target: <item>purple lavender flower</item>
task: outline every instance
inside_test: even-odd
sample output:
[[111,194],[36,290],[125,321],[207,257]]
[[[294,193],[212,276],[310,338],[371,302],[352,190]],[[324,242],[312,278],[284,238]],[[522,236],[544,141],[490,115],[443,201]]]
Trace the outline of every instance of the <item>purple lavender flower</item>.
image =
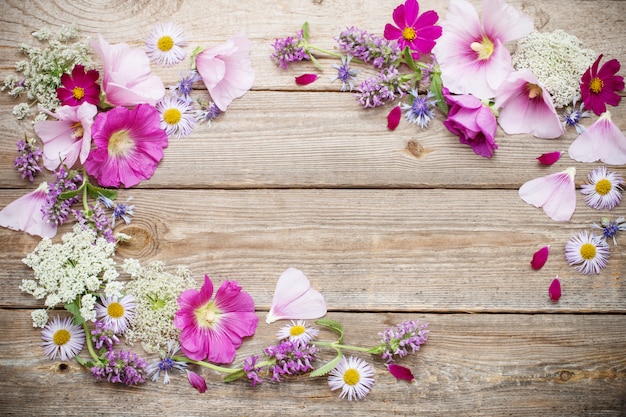
[[115,345],[120,343],[120,341],[111,327],[102,321],[98,320],[95,323],[95,329],[91,331],[93,341],[96,349],[100,349],[103,347],[108,350],[112,350]]
[[397,43],[371,34],[366,31],[354,27],[350,27],[340,33],[336,40],[341,50],[366,63],[370,63],[377,68],[381,68],[389,66],[396,66],[399,60],[401,50]]
[[71,206],[78,201],[78,196],[65,199],[61,199],[61,196],[64,192],[77,190],[83,180],[82,176],[74,171],[68,172],[62,165],[55,173],[56,179],[54,183],[49,185],[49,190],[46,196],[46,201],[41,210],[44,216],[48,218],[50,222],[61,225],[67,220],[71,211]]
[[83,229],[92,228],[96,230],[98,236],[102,236],[109,242],[115,242],[116,240],[113,233],[111,221],[98,201],[95,205],[89,205],[89,209],[84,211],[74,210],[73,213],[77,222],[81,225]]
[[18,172],[22,172],[22,179],[28,178],[30,182],[34,182],[34,176],[42,171],[39,165],[39,160],[43,154],[43,153],[35,143],[35,141],[32,137],[31,139],[18,141],[16,144],[17,151],[20,155],[15,158],[14,165]]
[[351,55],[341,57],[342,64],[332,64],[331,67],[337,69],[338,75],[331,80],[332,83],[336,80],[341,80],[342,84],[341,91],[346,91],[349,85],[349,91],[353,90],[354,86],[352,81],[356,80],[356,76],[358,71],[350,68]]
[[122,350],[118,351],[110,350],[105,353],[101,362],[95,364],[91,369],[93,376],[99,380],[105,380],[111,383],[121,383],[127,385],[136,385],[145,382],[146,370],[146,361],[134,353]]
[[273,46],[275,50],[270,56],[270,58],[277,60],[278,64],[281,68],[287,69],[289,63],[306,60],[310,60],[310,56],[304,47],[303,34],[303,30],[301,30],[295,34],[297,35],[284,38],[276,38]]
[[400,75],[395,67],[384,68],[379,75],[369,78],[362,82],[359,91],[356,95],[360,104],[365,108],[372,107],[378,107],[383,105],[387,102],[395,99],[397,93],[399,98],[403,96],[407,88],[404,82],[400,79]]
[[243,365],[243,370],[247,377],[253,387],[263,382],[263,381],[258,375],[262,368],[257,367],[257,362],[260,356],[255,355],[251,355],[244,360]]
[[403,357],[410,353],[414,353],[420,349],[420,345],[426,342],[429,332],[426,328],[428,324],[426,323],[422,324],[418,321],[409,320],[399,324],[394,328],[390,328],[378,334],[381,338],[381,344],[376,349],[376,353],[382,353],[382,359],[389,363],[394,361],[394,356]]
[[286,340],[275,346],[269,346],[264,351],[267,356],[276,360],[275,364],[270,366],[269,370],[272,374],[271,382],[280,382],[280,378],[286,375],[293,376],[305,373],[314,370],[312,363],[316,358],[319,349],[315,345],[301,346],[298,343]]

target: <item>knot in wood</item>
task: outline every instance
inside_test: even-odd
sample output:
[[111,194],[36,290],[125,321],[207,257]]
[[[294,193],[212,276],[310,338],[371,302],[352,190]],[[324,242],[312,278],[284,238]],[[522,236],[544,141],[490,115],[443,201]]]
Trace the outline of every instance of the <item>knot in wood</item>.
[[123,257],[131,257],[138,258],[152,255],[156,252],[158,245],[158,239],[156,235],[156,230],[148,224],[144,224],[138,221],[134,221],[130,224],[116,229],[116,233],[118,232],[130,236],[130,239],[121,241],[118,244],[118,248],[117,253]]

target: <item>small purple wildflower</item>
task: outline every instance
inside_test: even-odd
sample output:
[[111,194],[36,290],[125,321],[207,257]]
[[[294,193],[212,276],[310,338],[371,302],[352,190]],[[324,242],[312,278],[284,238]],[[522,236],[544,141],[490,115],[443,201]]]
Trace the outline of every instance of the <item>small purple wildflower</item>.
[[62,225],[67,219],[71,211],[71,206],[79,200],[77,196],[62,200],[60,197],[65,191],[76,191],[83,180],[82,176],[74,171],[67,172],[64,166],[60,166],[55,173],[56,178],[54,183],[49,185],[49,190],[46,196],[46,201],[41,210],[43,214],[49,221],[58,225]]
[[387,102],[395,99],[397,94],[401,98],[406,90],[406,86],[402,81],[396,67],[384,68],[379,75],[367,79],[360,84],[359,92],[355,94],[360,104],[365,108],[370,108],[382,106]]
[[371,34],[366,31],[354,27],[350,27],[341,32],[336,39],[341,50],[366,63],[370,63],[375,67],[381,69],[388,66],[396,66],[400,56],[401,50],[397,43]]
[[115,242],[116,240],[113,233],[111,221],[98,201],[95,205],[89,205],[89,209],[85,211],[74,210],[73,213],[77,222],[81,225],[83,229],[90,228],[90,227],[95,229],[98,236],[102,236],[109,242]]
[[253,387],[263,382],[263,381],[258,375],[262,368],[256,366],[259,356],[255,355],[251,355],[244,360],[243,365],[243,370],[247,377]]
[[201,77],[196,70],[189,70],[185,76],[181,73],[181,78],[179,82],[175,86],[171,86],[170,90],[174,91],[176,97],[187,102],[193,101],[191,97],[192,87],[194,83],[200,81]]
[[593,223],[591,227],[602,229],[603,235],[608,241],[611,237],[616,247],[617,245],[616,236],[619,231],[626,231],[626,218],[622,217],[617,218],[614,222],[605,217],[603,217],[600,224]]
[[112,350],[115,345],[120,343],[119,339],[111,327],[102,321],[96,319],[95,324],[95,329],[91,331],[92,339],[94,341],[94,345],[96,349],[106,348],[108,350]]
[[289,63],[306,60],[310,60],[310,56],[304,47],[303,36],[303,30],[301,30],[295,34],[297,35],[284,38],[276,38],[273,46],[275,50],[270,56],[270,58],[277,60],[278,64],[281,68],[287,69]]
[[111,383],[121,383],[127,385],[137,385],[145,382],[146,370],[146,361],[134,353],[122,350],[118,351],[111,350],[104,353],[103,357],[101,362],[95,364],[91,369],[92,375],[97,379],[102,381],[105,380]]
[[29,139],[18,141],[16,144],[17,152],[20,154],[15,158],[14,165],[18,172],[22,173],[22,179],[28,178],[30,182],[34,182],[34,176],[41,172],[41,168],[39,165],[39,161],[43,154],[43,153],[38,146],[36,146],[34,137]]
[[352,91],[354,87],[353,80],[356,80],[356,76],[358,71],[350,68],[351,55],[341,57],[342,64],[332,64],[331,67],[337,69],[338,75],[331,79],[331,83],[337,80],[341,80],[342,84],[341,91],[346,91],[349,85],[349,91]]
[[381,341],[380,349],[382,352],[382,359],[389,363],[394,362],[394,356],[404,357],[409,353],[414,353],[420,349],[420,345],[426,342],[429,332],[426,328],[428,324],[426,323],[422,324],[418,321],[408,320],[399,324],[394,328],[390,328],[379,334]]
[[275,364],[270,366],[269,370],[272,374],[271,382],[281,382],[281,377],[286,375],[293,376],[305,373],[314,370],[312,363],[316,358],[319,349],[315,345],[307,346],[301,346],[297,343],[288,340],[280,343],[279,345],[267,347],[264,352],[268,357],[276,360]]
[[158,381],[161,371],[164,375],[163,381],[165,385],[169,383],[169,371],[175,369],[184,372],[187,368],[187,363],[180,361],[175,361],[172,357],[176,355],[180,348],[180,345],[171,339],[168,343],[168,349],[166,352],[162,351],[160,353],[161,359],[150,364],[147,369],[147,375],[152,375],[152,381],[154,382]]
[[562,116],[563,120],[562,124],[565,129],[569,126],[573,126],[579,135],[586,129],[579,123],[581,118],[590,117],[592,113],[584,110],[584,103],[581,104],[578,110],[576,110],[576,101],[575,99],[571,107],[567,107],[565,112]]
[[99,193],[98,201],[104,205],[108,209],[112,209],[113,213],[111,219],[111,228],[113,229],[117,220],[122,219],[127,225],[132,221],[131,216],[134,216],[134,211],[135,205],[129,205],[128,203],[133,200],[132,196],[127,199],[125,203],[116,204],[114,201],[103,195]]
[[432,92],[429,91],[425,96],[419,96],[418,91],[414,88],[410,93],[411,98],[409,104],[402,103],[401,106],[406,118],[409,123],[417,123],[421,128],[425,128],[434,117],[434,112],[433,110],[436,104],[436,100],[432,100],[433,96]]
[[208,125],[210,125],[211,121],[217,118],[221,113],[220,109],[213,102],[207,103],[198,101],[202,109],[195,111],[194,116],[197,122],[198,123],[207,122]]

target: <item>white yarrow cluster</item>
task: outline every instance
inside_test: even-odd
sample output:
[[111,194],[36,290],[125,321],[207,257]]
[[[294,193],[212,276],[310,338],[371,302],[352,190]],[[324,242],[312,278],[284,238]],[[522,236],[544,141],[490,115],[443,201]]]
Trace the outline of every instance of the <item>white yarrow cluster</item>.
[[579,95],[580,81],[583,74],[598,56],[593,50],[582,48],[582,42],[576,37],[559,29],[549,33],[541,33],[534,31],[518,42],[515,52],[512,56],[512,62],[515,70],[530,69],[543,85],[551,94],[555,107],[559,108],[568,105]]

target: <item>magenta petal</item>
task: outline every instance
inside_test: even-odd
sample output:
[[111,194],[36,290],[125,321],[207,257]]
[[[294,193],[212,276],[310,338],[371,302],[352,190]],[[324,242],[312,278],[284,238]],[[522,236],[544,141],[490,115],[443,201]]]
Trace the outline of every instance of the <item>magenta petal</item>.
[[205,380],[199,375],[191,371],[187,371],[188,379],[191,385],[201,393],[205,393],[207,389],[207,385]]
[[397,379],[405,380],[410,381],[414,380],[414,377],[410,369],[407,368],[393,363],[388,365],[388,369],[391,374]]
[[540,156],[536,158],[541,164],[546,165],[551,165],[555,163],[560,159],[562,152],[558,151],[557,151],[549,153],[545,153]]
[[304,74],[295,78],[295,80],[296,84],[301,85],[306,85],[310,84],[314,82],[318,79],[318,75],[317,74],[313,74],[307,73],[309,74]]
[[392,131],[396,129],[400,122],[402,113],[401,110],[400,106],[395,106],[390,112],[387,117],[388,124],[387,125],[388,129]]
[[555,278],[552,282],[549,287],[549,293],[550,299],[554,301],[558,301],[561,296],[561,289],[560,282],[558,278]]
[[550,247],[546,246],[534,253],[533,258],[531,262],[531,265],[533,269],[538,270],[542,268],[545,264],[548,258],[549,252],[549,248]]

